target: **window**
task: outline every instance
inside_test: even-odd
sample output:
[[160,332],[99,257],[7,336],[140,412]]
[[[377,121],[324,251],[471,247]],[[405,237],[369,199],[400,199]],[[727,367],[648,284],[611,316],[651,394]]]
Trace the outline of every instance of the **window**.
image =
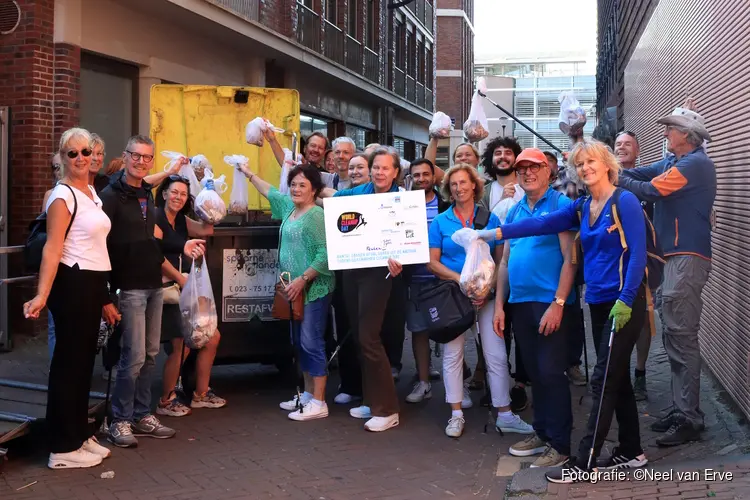
[[363,128],[352,125],[346,124],[346,136],[352,139],[355,143],[356,149],[360,151],[364,150],[367,143],[367,138],[368,130]]
[[423,84],[425,83],[425,48],[422,40],[418,40],[417,43],[417,81]]
[[396,44],[395,48],[396,54],[396,67],[403,71],[405,69],[406,53],[406,27],[404,23],[397,20],[396,23]]
[[313,0],[298,0],[299,3],[312,10],[313,6]]
[[416,34],[413,25],[411,31],[408,32],[407,53],[407,74],[413,78],[417,77],[416,76],[416,60],[417,62],[416,53]]
[[426,46],[426,58],[425,67],[426,65],[425,85],[428,89],[433,90],[433,54],[432,45],[428,43]]
[[329,121],[315,117],[304,115],[300,115],[300,131],[303,137],[307,137],[314,132],[320,132],[327,136],[328,136],[328,125]]
[[328,22],[334,25],[337,25],[337,0],[326,0],[325,5],[326,8],[325,17]]
[[358,10],[358,0],[349,0],[348,9],[348,34],[351,38],[358,39],[358,23],[359,19]]
[[366,38],[365,40],[366,46],[374,51],[377,51],[378,29],[379,23],[378,14],[376,11],[375,0],[367,0],[366,29]]
[[400,138],[394,137],[393,140],[393,146],[397,151],[398,152],[400,157],[404,159],[405,153],[406,140]]

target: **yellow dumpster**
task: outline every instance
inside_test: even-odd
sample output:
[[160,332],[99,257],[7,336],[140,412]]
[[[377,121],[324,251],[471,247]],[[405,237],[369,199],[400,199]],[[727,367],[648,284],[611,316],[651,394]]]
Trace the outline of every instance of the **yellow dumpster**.
[[[224,174],[229,187],[222,196],[228,206],[233,176],[232,168],[223,161],[225,155],[241,154],[248,157],[250,169],[272,184],[278,185],[280,168],[268,143],[261,147],[247,144],[245,140],[245,127],[248,122],[259,116],[267,118],[276,126],[285,130],[284,134],[276,133],[282,147],[292,149],[292,132],[299,137],[300,123],[299,93],[295,90],[245,87],[189,85],[164,85],[152,86],[150,98],[150,134],[156,145],[155,169],[163,169],[168,160],[161,155],[161,151],[175,151],[191,157],[201,153],[207,157],[216,176]],[[249,210],[266,210],[270,208],[267,201],[250,185],[249,190]]]

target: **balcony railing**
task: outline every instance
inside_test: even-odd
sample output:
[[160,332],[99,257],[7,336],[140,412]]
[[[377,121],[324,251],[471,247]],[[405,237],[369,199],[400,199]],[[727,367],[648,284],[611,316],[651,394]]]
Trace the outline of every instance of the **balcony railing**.
[[298,3],[297,6],[298,19],[297,32],[297,40],[301,45],[320,53],[320,19],[319,15],[310,9],[303,5]]
[[347,35],[345,39],[346,54],[345,55],[345,64],[347,68],[359,74],[361,74],[363,70],[362,59],[362,46],[357,40]]
[[416,100],[416,81],[410,76],[406,76],[406,99],[414,104]]
[[238,16],[248,20],[257,21],[259,20],[259,0],[205,0],[210,3],[223,8]]
[[426,29],[427,27],[428,32],[433,33],[433,6],[425,1],[425,18],[424,22]]
[[344,54],[344,36],[343,31],[326,20],[324,22],[325,31],[324,40],[324,55],[331,60],[340,64],[344,65],[345,61]]
[[416,103],[419,107],[425,108],[425,88],[423,84],[417,82],[416,87]]
[[425,103],[424,107],[427,111],[432,112],[434,111],[433,104],[433,99],[434,99],[432,90],[426,88],[425,91]]
[[379,58],[378,54],[369,48],[365,46],[364,51],[365,72],[364,76],[371,81],[377,84],[381,83],[380,82],[380,69]]
[[403,97],[406,97],[406,92],[405,75],[404,71],[398,68],[394,68],[394,89],[395,93]]

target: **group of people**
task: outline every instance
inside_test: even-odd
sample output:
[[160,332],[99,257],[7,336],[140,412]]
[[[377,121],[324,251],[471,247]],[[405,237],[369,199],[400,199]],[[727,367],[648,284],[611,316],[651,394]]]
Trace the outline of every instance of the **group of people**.
[[[696,439],[704,426],[699,406],[700,353],[697,340],[703,287],[710,271],[710,218],[716,187],[716,171],[703,146],[709,137],[701,116],[691,109],[680,108],[663,120],[669,156],[654,165],[637,167],[638,143],[632,132],[618,134],[614,152],[602,142],[579,138],[568,156],[566,173],[559,171],[557,155],[532,148],[522,149],[512,137],[493,138],[481,155],[473,144],[460,144],[453,153],[453,166],[444,172],[435,166],[437,140],[433,139],[422,158],[405,165],[394,149],[374,144],[359,153],[350,137],[337,138],[328,156],[328,138],[317,132],[307,139],[303,162],[285,166],[283,151],[272,129],[263,133],[283,171],[278,188],[243,164],[238,168],[270,204],[273,218],[279,219],[279,270],[289,278],[284,292],[290,301],[303,300],[303,317],[292,324],[305,384],[303,393],[279,404],[293,421],[327,418],[326,389],[330,349],[338,343],[341,382],[334,403],[352,405],[350,416],[366,420],[365,429],[378,433],[399,425],[399,402],[395,387],[400,371],[405,329],[409,329],[418,373],[406,402],[419,403],[432,397],[432,380],[441,376],[432,368],[428,329],[415,308],[422,289],[437,280],[459,281],[467,252],[451,238],[461,228],[483,229],[498,270],[491,296],[475,301],[479,325],[443,346],[442,377],[451,414],[444,432],[451,437],[461,437],[466,423],[463,410],[473,405],[470,387],[485,387],[487,405],[496,408],[496,429],[526,436],[508,450],[514,456],[538,456],[533,466],[564,466],[587,471],[595,467],[639,467],[648,463],[640,443],[636,400],[646,398],[645,365],[652,332],[652,293],[645,275],[649,258],[646,239],[651,217],[666,260],[660,294],[664,343],[671,363],[674,410],[652,427],[666,433],[657,443],[666,447]],[[56,162],[62,165],[62,179],[45,202],[49,228],[36,298],[24,305],[26,317],[35,317],[48,304],[57,341],[52,349],[48,418],[51,434],[50,468],[93,466],[111,453],[87,433],[86,412],[100,318],[123,325],[122,349],[115,385],[109,441],[118,446],[135,446],[137,436],[168,438],[175,434],[150,412],[150,383],[160,339],[167,342],[169,356],[164,371],[164,392],[155,412],[180,417],[194,408],[223,406],[226,402],[211,391],[208,380],[220,335],[198,353],[197,387],[189,407],[175,397],[174,388],[186,349],[181,339],[179,308],[162,304],[162,281],[184,285],[184,270],[205,251],[204,239],[213,229],[190,218],[191,204],[188,181],[171,172],[148,175],[154,157],[154,143],[142,135],[131,138],[122,157],[124,166],[98,191],[95,161],[98,138],[79,128],[64,133]],[[427,264],[407,266],[389,258],[387,279],[377,267],[333,272],[328,268],[322,198],[402,191],[406,187],[424,192],[431,258]],[[569,384],[586,385],[580,369],[584,335],[582,297],[590,308],[597,359],[591,380],[592,408],[576,459],[571,452],[572,409]],[[603,462],[596,461],[614,416],[619,424],[619,447]],[[476,339],[480,356],[473,375],[464,358],[467,339]],[[517,415],[528,406],[527,385],[534,401],[531,426]],[[630,356],[635,345],[638,349],[634,388],[630,376]],[[571,480],[556,469],[546,475],[551,482]],[[508,366],[515,338],[515,374]],[[118,307],[112,303],[112,290],[119,290]],[[554,181],[563,176],[577,187]],[[160,183],[155,201],[150,188]]]

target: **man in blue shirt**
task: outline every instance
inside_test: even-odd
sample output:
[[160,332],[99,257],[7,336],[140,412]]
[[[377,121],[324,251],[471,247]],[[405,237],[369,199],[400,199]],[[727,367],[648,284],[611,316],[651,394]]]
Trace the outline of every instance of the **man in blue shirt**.
[[[529,456],[541,454],[531,467],[551,467],[563,465],[569,459],[572,424],[571,393],[565,372],[568,368],[568,333],[563,322],[563,314],[573,314],[575,268],[571,255],[574,236],[570,231],[556,235],[538,236],[505,241],[503,258],[498,268],[497,289],[494,320],[496,331],[504,330],[506,289],[510,289],[508,305],[513,315],[513,328],[527,374],[531,380],[534,405],[533,425],[535,433],[510,448],[510,454],[516,456]],[[516,222],[523,219],[547,214],[572,203],[567,197],[550,186],[551,169],[543,152],[534,148],[524,150],[518,157],[514,167],[525,196],[508,214],[506,222]]]
[[[410,403],[416,403],[431,398],[430,369],[430,349],[427,328],[416,308],[416,302],[424,286],[437,278],[428,270],[426,265],[414,265],[405,269],[404,273],[408,283],[408,299],[406,305],[406,324],[408,329],[412,334],[412,345],[418,372],[418,380],[411,393],[407,396],[406,401]],[[409,166],[409,174],[413,181],[412,190],[424,190],[425,196],[428,228],[435,217],[449,208],[450,203],[442,199],[435,188],[435,166],[429,159],[417,159]]]
[[711,251],[712,213],[716,192],[717,181],[715,165],[706,154],[703,144],[711,139],[702,116],[691,109],[677,107],[672,114],[656,121],[666,126],[664,134],[671,155],[661,161],[651,165],[623,171],[618,184],[632,192],[644,201],[654,202],[654,225],[666,259],[663,282],[661,287],[662,305],[661,309],[664,347],[670,361],[672,381],[673,412],[651,426],[653,430],[667,433],[656,442],[661,446],[673,446],[698,439],[704,427],[703,413],[700,409],[700,383],[701,361],[698,333],[703,302],[701,296],[711,269]]

